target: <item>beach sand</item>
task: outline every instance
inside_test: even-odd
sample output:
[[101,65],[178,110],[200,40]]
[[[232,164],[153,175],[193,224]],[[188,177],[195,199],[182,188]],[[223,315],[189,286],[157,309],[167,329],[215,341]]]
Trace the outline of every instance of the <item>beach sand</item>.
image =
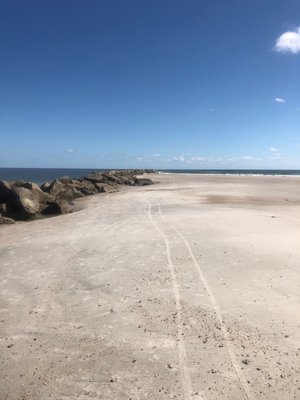
[[143,188],[129,187],[117,193],[92,196],[80,202],[83,209],[77,213],[0,228],[1,295],[0,310],[1,347],[0,400],[84,399],[145,400],[170,399],[187,400],[198,399],[247,400],[262,399],[279,400],[300,399],[300,177],[250,176],[212,176],[170,174],[149,176],[158,184]]

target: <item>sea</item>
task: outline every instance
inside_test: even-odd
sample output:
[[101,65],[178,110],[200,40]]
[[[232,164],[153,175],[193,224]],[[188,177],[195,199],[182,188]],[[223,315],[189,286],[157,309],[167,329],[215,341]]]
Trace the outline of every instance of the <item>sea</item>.
[[[90,173],[95,171],[100,172],[107,171],[109,170],[104,168],[100,169],[77,169],[55,168],[0,168],[0,180],[5,180],[9,181],[22,180],[34,182],[41,184],[46,181],[50,181],[64,176],[68,176],[72,178],[79,178]],[[300,176],[300,170],[290,170],[268,169],[270,170],[262,169],[161,169],[156,172],[164,174],[170,173],[191,174],[212,174],[235,175],[275,175]]]

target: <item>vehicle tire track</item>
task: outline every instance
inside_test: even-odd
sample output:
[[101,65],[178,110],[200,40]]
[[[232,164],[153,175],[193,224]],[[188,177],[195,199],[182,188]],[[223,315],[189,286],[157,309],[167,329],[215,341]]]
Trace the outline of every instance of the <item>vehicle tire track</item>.
[[171,276],[173,290],[174,294],[176,310],[177,338],[178,344],[178,355],[180,368],[180,372],[182,385],[184,392],[184,398],[187,400],[191,400],[192,396],[192,391],[191,380],[189,372],[186,363],[187,356],[186,349],[183,332],[182,309],[179,289],[178,282],[176,277],[175,268],[171,256],[169,240],[153,219],[152,210],[152,206],[150,201],[148,201],[148,217],[150,221],[153,226],[157,231],[163,240],[165,245],[168,262],[169,271]]
[[237,360],[233,346],[232,347],[230,336],[225,325],[223,317],[216,299],[200,266],[191,248],[189,243],[183,234],[174,227],[171,223],[167,221],[162,212],[160,202],[156,200],[158,208],[158,213],[163,221],[179,236],[184,243],[192,260],[197,271],[200,279],[204,286],[208,294],[216,314],[217,319],[220,325],[221,331],[223,335],[230,358],[236,374],[237,378],[241,385],[245,393],[247,400],[255,400],[251,392],[249,385]]

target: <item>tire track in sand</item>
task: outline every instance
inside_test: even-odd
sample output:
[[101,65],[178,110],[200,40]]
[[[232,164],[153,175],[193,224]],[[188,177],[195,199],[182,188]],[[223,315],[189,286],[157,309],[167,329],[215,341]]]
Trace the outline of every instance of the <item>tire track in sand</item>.
[[180,298],[180,294],[174,266],[171,256],[169,241],[165,234],[159,227],[154,220],[151,212],[152,208],[151,202],[148,200],[148,217],[151,223],[157,231],[162,238],[164,242],[166,248],[166,252],[167,256],[169,269],[171,277],[173,290],[175,299],[176,311],[177,336],[178,348],[178,355],[180,368],[180,372],[182,385],[184,392],[184,398],[187,400],[191,400],[192,396],[192,391],[191,380],[189,372],[186,363],[187,356],[185,343],[183,333],[182,310]]
[[200,278],[208,294],[216,314],[217,319],[220,325],[221,331],[223,335],[230,358],[236,374],[237,378],[241,385],[244,391],[247,400],[255,400],[254,396],[253,396],[248,383],[240,366],[237,360],[231,341],[230,336],[225,325],[221,311],[216,299],[200,266],[191,248],[189,243],[183,234],[174,227],[171,223],[167,221],[162,212],[160,202],[156,199],[159,214],[161,218],[181,239],[184,243],[188,251]]

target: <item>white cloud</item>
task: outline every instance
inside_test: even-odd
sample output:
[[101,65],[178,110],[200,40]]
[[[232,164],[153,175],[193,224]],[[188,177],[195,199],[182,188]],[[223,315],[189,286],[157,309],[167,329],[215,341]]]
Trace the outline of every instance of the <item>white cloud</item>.
[[283,33],[276,41],[275,49],[277,52],[284,53],[290,53],[295,54],[300,53],[300,27],[298,27],[294,32],[290,31]]
[[154,153],[156,154],[151,154],[152,157],[160,157],[160,153]]
[[276,97],[275,100],[275,102],[280,103],[286,103],[286,100],[282,98]]
[[66,152],[70,153],[74,153],[74,149],[70,149],[72,148],[66,150],[68,151]]
[[185,161],[185,157],[182,155],[177,156],[173,157],[173,160],[178,161],[183,161],[181,162]]
[[203,157],[199,156],[193,156],[192,158],[191,156],[191,161],[204,161],[207,160]]
[[276,147],[272,147],[270,148],[271,156],[270,155],[269,159],[274,160],[281,160],[283,158],[281,154],[278,149],[274,148]]
[[246,156],[241,156],[240,159],[243,160],[256,160],[256,158],[252,156],[244,155]]

